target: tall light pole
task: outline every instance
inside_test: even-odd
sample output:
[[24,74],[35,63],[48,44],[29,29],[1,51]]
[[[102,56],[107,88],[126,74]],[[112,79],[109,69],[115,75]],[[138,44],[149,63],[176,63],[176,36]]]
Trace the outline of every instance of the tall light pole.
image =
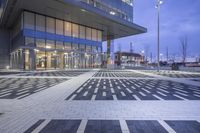
[[158,15],[157,18],[158,16],[157,21],[158,25],[157,26],[157,35],[158,33],[157,38],[157,70],[159,73],[160,67],[160,5],[164,2],[161,0],[157,0],[157,4],[156,5]]

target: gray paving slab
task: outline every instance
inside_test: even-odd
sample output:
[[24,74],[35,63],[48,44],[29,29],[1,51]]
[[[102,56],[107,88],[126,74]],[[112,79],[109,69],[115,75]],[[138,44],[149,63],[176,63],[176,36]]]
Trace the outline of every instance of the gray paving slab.
[[122,133],[120,126],[120,125],[119,121],[115,120],[88,120],[88,122],[85,129],[84,133]]
[[150,120],[127,120],[126,123],[127,121],[127,125],[129,129],[130,133],[168,133],[165,128],[160,125],[158,121]]
[[76,133],[80,124],[81,120],[52,120],[38,133]]
[[166,121],[166,123],[178,133],[200,133],[200,123],[196,121],[179,121],[173,120],[175,121]]

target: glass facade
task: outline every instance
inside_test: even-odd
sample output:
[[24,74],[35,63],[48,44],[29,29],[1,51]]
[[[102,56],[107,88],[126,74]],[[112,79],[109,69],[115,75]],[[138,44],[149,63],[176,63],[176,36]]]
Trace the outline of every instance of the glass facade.
[[130,22],[133,22],[133,0],[79,0],[82,2],[88,4],[105,12],[111,15],[116,16]]
[[47,16],[45,16],[38,14],[26,11],[24,11],[20,17],[19,21],[20,27],[16,35],[14,36],[12,41],[13,43],[11,59],[12,68],[30,70],[34,69],[38,70],[43,69],[50,69],[83,68],[97,68],[101,66],[102,37],[102,31],[100,30],[66,21]]

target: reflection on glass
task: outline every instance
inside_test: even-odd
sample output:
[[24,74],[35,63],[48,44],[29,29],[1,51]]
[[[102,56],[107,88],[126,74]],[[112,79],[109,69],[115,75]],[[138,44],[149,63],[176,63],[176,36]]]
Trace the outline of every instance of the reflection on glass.
[[46,43],[46,49],[55,49],[55,41],[49,40],[47,40]]
[[63,21],[61,20],[56,19],[56,34],[61,35],[63,35],[63,27],[64,29]]
[[80,26],[80,38],[85,39],[86,33],[85,29],[87,29],[83,26]]
[[43,39],[36,39],[36,47],[41,48],[45,48],[45,40]]
[[64,49],[63,42],[57,41],[56,42],[56,49],[61,49],[59,50]]
[[55,33],[55,19],[54,18],[46,17],[46,31],[49,33]]
[[72,24],[72,35],[73,37],[77,37],[78,39],[79,35],[79,26],[76,24]]
[[36,51],[36,69],[45,69],[46,58],[45,53],[44,51]]
[[40,15],[36,14],[36,29],[37,31],[41,31],[45,32],[45,16]]
[[71,23],[69,22],[65,22],[65,29],[64,27],[65,31],[65,36],[71,36],[72,35],[71,32]]
[[91,29],[91,28],[86,27],[86,38],[87,40],[91,40],[92,35],[90,34],[92,34]]

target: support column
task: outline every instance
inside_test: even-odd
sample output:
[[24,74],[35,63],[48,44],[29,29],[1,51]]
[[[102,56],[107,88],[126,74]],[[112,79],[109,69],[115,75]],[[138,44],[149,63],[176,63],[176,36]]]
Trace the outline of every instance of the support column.
[[114,59],[113,61],[114,48],[113,39],[112,41],[110,36],[108,36],[107,39],[107,68],[112,69],[114,69]]
[[31,49],[29,50],[30,58],[30,70],[36,70],[36,54],[35,50]]

